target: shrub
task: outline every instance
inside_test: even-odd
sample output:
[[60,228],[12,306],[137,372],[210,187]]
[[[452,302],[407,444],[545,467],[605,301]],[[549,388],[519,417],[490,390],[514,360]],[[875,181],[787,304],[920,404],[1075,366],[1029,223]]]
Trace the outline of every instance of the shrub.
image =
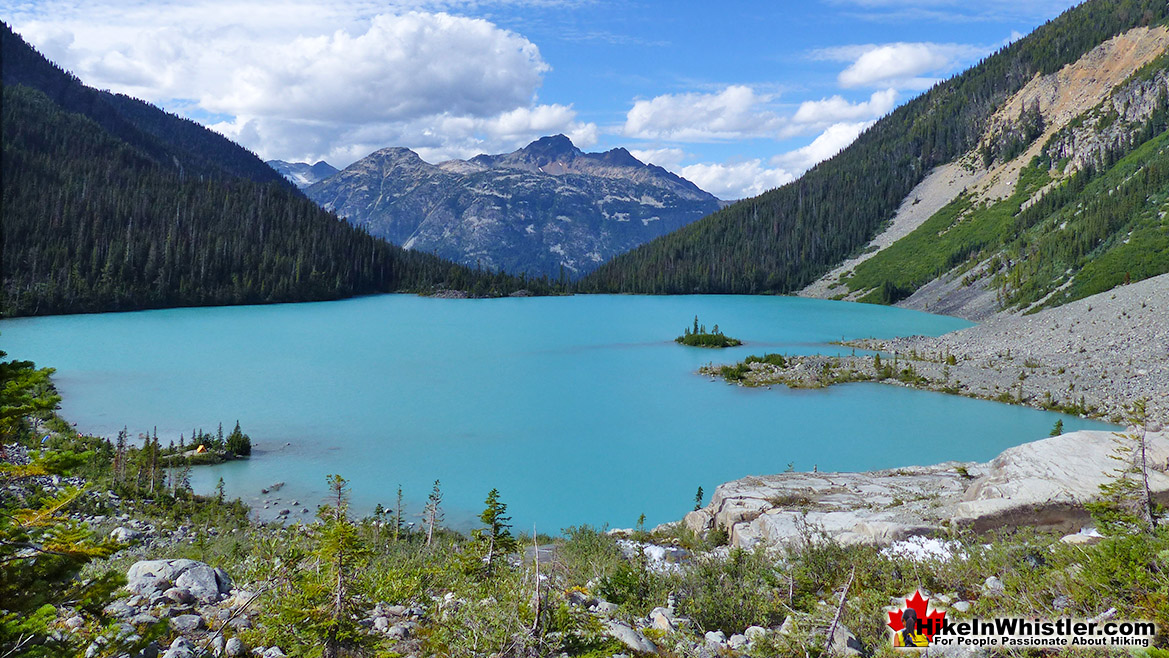
[[782,602],[786,597],[786,581],[776,569],[774,563],[763,550],[750,551],[735,547],[725,559],[708,555],[700,557],[679,578],[677,589],[680,596],[680,611],[704,630],[722,630],[728,634],[741,632],[750,625],[770,626],[783,621],[784,613]]

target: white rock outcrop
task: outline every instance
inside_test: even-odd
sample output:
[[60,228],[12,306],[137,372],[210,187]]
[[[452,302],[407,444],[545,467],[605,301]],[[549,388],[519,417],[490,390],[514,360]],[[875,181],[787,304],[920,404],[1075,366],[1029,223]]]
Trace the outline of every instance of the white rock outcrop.
[[[749,477],[722,484],[714,491],[710,505],[686,515],[684,522],[692,531],[707,532],[717,527],[728,531],[731,546],[750,547],[759,544],[779,544],[824,533],[840,542],[888,544],[913,536],[946,533],[952,528],[968,527],[977,531],[1024,526],[1074,532],[1091,521],[1083,505],[1099,495],[1099,486],[1115,476],[1118,434],[1105,431],[1079,431],[1010,448],[987,464],[950,462],[926,467],[917,466],[861,473],[791,473]],[[1169,503],[1169,431],[1145,433],[1150,489],[1157,500]]]

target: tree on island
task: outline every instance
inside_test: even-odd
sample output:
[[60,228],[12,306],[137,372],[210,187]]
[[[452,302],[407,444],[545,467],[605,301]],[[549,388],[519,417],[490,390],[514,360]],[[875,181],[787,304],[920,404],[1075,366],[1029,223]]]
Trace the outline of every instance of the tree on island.
[[239,421],[237,419],[234,429],[226,439],[224,446],[226,451],[231,455],[236,456],[249,456],[251,452],[251,442],[250,437],[242,432]]
[[685,327],[683,335],[676,338],[675,342],[689,346],[717,348],[731,347],[742,345],[742,341],[727,336],[720,331],[719,326],[715,324],[712,331],[708,333],[704,324],[700,324],[696,315],[692,327]]

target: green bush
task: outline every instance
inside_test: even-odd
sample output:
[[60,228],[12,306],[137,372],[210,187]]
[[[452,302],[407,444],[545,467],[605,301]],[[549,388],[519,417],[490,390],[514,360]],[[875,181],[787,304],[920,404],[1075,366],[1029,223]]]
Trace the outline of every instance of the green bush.
[[751,625],[770,626],[783,622],[786,596],[786,579],[776,570],[773,562],[763,550],[750,551],[735,547],[725,559],[708,555],[700,557],[678,577],[677,588],[680,612],[691,619],[701,630],[721,630],[728,634],[741,632]]

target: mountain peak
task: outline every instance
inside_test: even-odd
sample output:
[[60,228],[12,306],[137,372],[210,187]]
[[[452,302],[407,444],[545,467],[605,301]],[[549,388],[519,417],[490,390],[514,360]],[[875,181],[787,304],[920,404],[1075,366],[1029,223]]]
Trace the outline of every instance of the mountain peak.
[[420,156],[411,149],[404,147],[386,147],[374,152],[366,157],[371,157],[376,156],[380,158],[406,159],[409,160],[421,160]]
[[571,141],[568,137],[562,134],[557,135],[542,137],[523,148],[507,156],[508,160],[529,163],[540,169],[552,163],[566,164],[584,154]]
[[521,150],[526,152],[548,154],[579,154],[581,152],[565,134],[558,134],[551,136],[546,136],[532,142]]

